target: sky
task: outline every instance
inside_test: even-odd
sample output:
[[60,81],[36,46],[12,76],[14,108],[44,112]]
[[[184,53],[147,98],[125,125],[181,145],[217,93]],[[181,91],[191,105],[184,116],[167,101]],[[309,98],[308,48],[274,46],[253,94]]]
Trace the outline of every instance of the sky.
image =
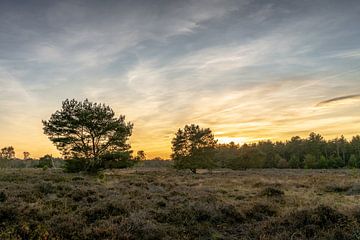
[[126,115],[126,120],[134,123],[134,131],[130,141],[134,151],[143,149],[149,158],[157,156],[167,158],[171,152],[171,141],[177,129],[192,123],[211,128],[216,138],[222,143],[233,141],[238,143],[253,142],[265,139],[284,140],[296,135],[305,137],[314,130],[328,138],[344,135],[349,138],[360,133],[360,2],[356,0],[351,1],[311,0],[287,1],[283,0],[148,0],[126,1],[118,0],[40,1],[0,0],[0,147],[13,145],[19,158],[24,150],[30,152],[33,158],[49,153],[59,157],[59,153],[43,133],[41,120],[46,120],[61,107],[61,102],[67,98],[105,103],[111,106],[118,115]]

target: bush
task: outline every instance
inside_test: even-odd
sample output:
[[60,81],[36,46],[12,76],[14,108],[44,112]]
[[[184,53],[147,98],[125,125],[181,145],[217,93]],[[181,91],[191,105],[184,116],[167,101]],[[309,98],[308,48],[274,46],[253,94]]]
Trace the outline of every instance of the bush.
[[103,169],[121,168],[125,168],[133,166],[137,161],[132,160],[130,151],[126,152],[120,152],[108,153],[103,155],[97,159],[74,158],[65,161],[65,167],[64,165],[65,172],[74,173],[83,171],[95,173]]
[[131,167],[138,161],[132,160],[130,151],[125,151],[127,152],[120,152],[108,153],[102,156],[101,159],[102,163],[105,168],[111,168],[109,169],[116,168],[114,169],[120,168],[124,168]]
[[44,156],[39,159],[39,163],[37,167],[45,169],[43,168],[52,168],[53,166],[53,160],[54,160],[52,156],[50,155],[46,155]]
[[4,192],[0,192],[0,202],[5,202],[7,198],[6,194]]
[[73,159],[65,160],[64,171],[70,173],[74,173],[84,171],[86,170],[88,162],[86,159],[75,158]]
[[284,193],[281,189],[270,187],[266,187],[268,188],[263,189],[260,195],[263,196],[272,197],[276,197],[284,195]]

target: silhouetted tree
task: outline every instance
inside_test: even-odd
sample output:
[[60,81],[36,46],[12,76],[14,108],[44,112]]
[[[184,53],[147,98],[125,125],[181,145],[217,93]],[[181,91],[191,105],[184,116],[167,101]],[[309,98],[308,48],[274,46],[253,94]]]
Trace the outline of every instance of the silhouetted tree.
[[30,153],[25,151],[24,153],[23,151],[24,160],[26,160],[30,158]]
[[5,147],[1,149],[0,158],[5,159],[14,159],[15,157],[15,152],[14,147],[10,146],[6,147]]
[[125,116],[121,115],[117,117],[112,109],[104,104],[93,103],[87,100],[83,101],[71,100],[66,99],[62,104],[62,108],[51,115],[49,121],[43,121],[44,128],[44,132],[54,144],[62,153],[67,158],[71,157],[77,159],[83,159],[87,160],[87,164],[90,168],[95,166],[97,168],[103,166],[103,164],[101,156],[113,153],[124,152],[129,150],[130,146],[127,142],[132,132],[133,124],[129,122],[125,123]]
[[189,169],[196,174],[196,169],[202,168],[211,169],[215,167],[215,163],[214,158],[216,143],[214,136],[209,128],[202,129],[197,125],[191,124],[193,125],[186,125],[183,129],[179,129],[176,134],[172,141],[172,150],[173,152],[171,156],[174,161],[175,165],[174,166],[179,169]]
[[139,150],[138,152],[137,150],[137,154],[135,158],[136,158],[136,160],[142,161],[146,160],[146,155],[144,151],[143,150]]

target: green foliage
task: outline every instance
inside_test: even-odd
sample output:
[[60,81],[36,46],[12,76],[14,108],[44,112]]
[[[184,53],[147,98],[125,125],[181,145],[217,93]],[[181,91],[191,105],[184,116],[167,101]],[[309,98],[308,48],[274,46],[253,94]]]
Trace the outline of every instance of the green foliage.
[[235,142],[231,142],[228,144],[219,144],[216,146],[215,157],[215,161],[218,167],[224,168],[228,167],[228,164],[232,161],[239,158],[240,157],[240,153],[239,151],[240,147],[239,145],[234,143]]
[[253,145],[249,146],[250,145],[244,145],[240,150],[240,154],[239,158],[232,159],[232,160],[228,162],[228,167],[235,170],[237,169],[258,168],[262,168],[264,164],[265,158],[265,154],[260,151]]
[[258,150],[265,154],[264,164],[263,167],[266,168],[274,168],[277,166],[277,162],[279,159],[278,154],[276,153],[274,144],[269,140],[267,141],[260,141],[257,146]]
[[[355,136],[350,143],[343,136],[327,141],[319,134],[311,133],[308,138],[304,139],[297,136],[290,139],[290,141],[282,142],[261,141],[255,144],[239,146],[233,143],[227,144],[221,144],[216,147],[216,161],[218,166],[228,168],[239,169],[259,167],[260,164],[262,168],[317,168],[321,169],[332,168],[342,168],[346,166],[353,168],[360,168],[360,136]],[[263,159],[260,158],[262,154]],[[251,149],[250,153],[248,149]]]
[[317,168],[321,169],[325,169],[328,168],[328,164],[329,164],[327,159],[322,155],[319,160],[318,165],[317,163]]
[[[87,100],[82,102],[66,99],[62,105],[62,109],[55,112],[48,121],[43,121],[44,128],[44,132],[65,157],[76,159],[75,162],[79,159],[86,159],[86,161],[80,161],[89,164],[84,169],[92,169],[104,166],[102,156],[116,152],[124,152],[129,150],[130,146],[127,142],[132,132],[133,124],[129,122],[125,123],[125,116],[115,117],[115,113],[110,107],[103,104],[93,103]],[[78,167],[78,163],[74,164],[71,160],[66,166],[73,164]]]
[[289,168],[289,164],[287,160],[283,158],[281,158],[277,163],[277,168],[282,168],[284,169]]
[[304,167],[307,169],[317,168],[317,161],[315,156],[311,154],[306,154],[305,157],[304,163]]
[[138,161],[137,158],[133,159],[131,157],[131,151],[127,151],[125,152],[118,152],[108,153],[104,155],[101,158],[102,163],[103,161],[103,166],[106,168],[125,168],[134,166],[134,164]]
[[348,167],[353,168],[359,168],[360,166],[360,159],[358,157],[357,158],[355,154],[352,154],[350,158],[348,163]]
[[111,151],[122,151],[127,150],[131,147],[126,143],[132,132],[133,124],[125,122],[125,116],[115,117],[115,113],[110,107],[103,104],[93,103],[86,100],[82,102],[66,99],[62,105],[62,109],[55,112],[51,117],[49,121],[43,121],[44,128],[44,132],[55,145],[65,156],[89,158],[95,159],[105,153]]
[[50,155],[46,154],[48,155],[45,155],[39,159],[39,162],[38,167],[41,168],[47,167],[48,168],[53,168],[54,166],[53,167],[54,158]]
[[300,160],[299,156],[293,154],[292,156],[291,154],[291,157],[289,161],[289,167],[294,168],[302,168],[302,162]]
[[345,166],[345,161],[339,156],[333,155],[335,156],[331,156],[329,160],[329,166],[332,168],[341,168]]
[[123,168],[132,167],[137,162],[136,159],[132,159],[131,155],[132,151],[128,151],[124,152],[117,152],[107,153],[95,160],[91,159],[81,158],[74,158],[65,160],[65,167],[64,165],[65,172],[72,172],[72,173],[84,171],[96,173],[103,169],[110,169]]
[[189,169],[196,174],[196,169],[202,168],[211,169],[217,166],[215,163],[214,158],[216,143],[214,136],[209,128],[202,129],[197,125],[191,124],[193,125],[186,125],[183,129],[179,129],[176,134],[172,141],[172,148],[173,152],[171,156],[174,161],[175,168],[182,169]]
[[65,160],[64,171],[70,173],[75,173],[88,170],[87,169],[88,161],[87,159],[73,158],[74,159],[69,159]]

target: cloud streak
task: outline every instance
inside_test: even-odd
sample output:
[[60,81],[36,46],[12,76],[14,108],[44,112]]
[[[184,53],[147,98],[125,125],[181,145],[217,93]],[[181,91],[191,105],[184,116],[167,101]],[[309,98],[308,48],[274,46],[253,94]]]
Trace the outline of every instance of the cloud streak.
[[[298,133],[305,134],[309,131],[320,131],[325,134],[335,134],[334,129],[338,129],[339,133],[355,133],[360,126],[356,121],[360,116],[360,111],[352,104],[345,104],[340,108],[316,107],[347,102],[358,98],[335,99],[331,98],[350,92],[360,92],[358,59],[360,35],[360,29],[352,23],[360,21],[360,6],[351,0],[346,4],[324,1],[269,1],[264,5],[263,1],[243,0],[209,0],[101,1],[72,1],[50,2],[34,0],[21,4],[6,0],[0,2],[0,102],[0,122],[8,124],[0,125],[0,146],[11,143],[35,156],[54,151],[49,141],[42,135],[40,119],[45,119],[60,106],[61,101],[67,98],[88,99],[109,104],[119,114],[125,114],[128,120],[135,122],[134,136],[130,139],[134,148],[145,150],[149,156],[159,155],[168,157],[170,149],[170,141],[176,129],[190,123],[197,123],[212,128],[217,136],[223,139],[244,139],[251,141],[264,138],[279,139]],[[40,150],[36,153],[26,147]]]
[[341,103],[348,102],[348,100],[360,100],[360,94],[353,94],[355,95],[350,95],[338,97],[334,98],[319,102],[316,106],[318,107],[322,107],[331,105],[335,105]]

